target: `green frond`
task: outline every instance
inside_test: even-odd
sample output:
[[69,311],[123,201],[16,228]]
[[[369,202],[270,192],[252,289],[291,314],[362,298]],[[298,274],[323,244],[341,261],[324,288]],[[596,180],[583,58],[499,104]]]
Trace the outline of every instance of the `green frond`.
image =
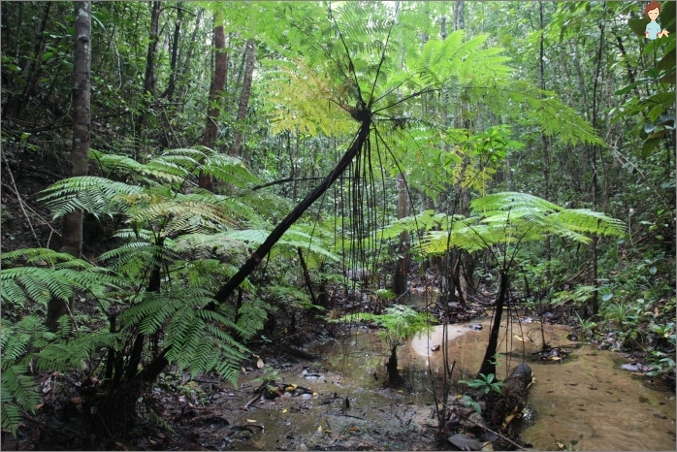
[[89,360],[95,354],[116,346],[118,338],[118,334],[97,332],[91,332],[87,334],[82,334],[72,339],[61,341],[51,342],[34,355],[36,368],[40,370],[65,371],[80,369],[85,361]]
[[24,307],[29,299],[46,306],[52,298],[66,301],[70,299],[76,291],[88,291],[100,297],[108,289],[113,287],[120,282],[108,269],[96,267],[71,257],[64,265],[54,264],[55,268],[25,267],[4,268],[0,273],[0,280],[2,284],[2,299],[4,303]]
[[42,191],[40,201],[44,202],[56,218],[79,209],[97,216],[104,215],[111,215],[125,212],[129,206],[120,200],[123,195],[139,195],[142,191],[142,187],[130,185],[105,178],[93,176],[81,176],[61,180]]
[[240,159],[224,154],[212,154],[203,163],[202,171],[207,174],[212,176],[216,179],[237,187],[246,187],[247,185],[260,183],[259,179],[251,173]]
[[1,417],[2,429],[12,432],[15,436],[18,428],[22,421],[22,410],[30,412],[34,412],[36,406],[39,401],[39,395],[36,389],[36,384],[33,378],[28,375],[28,367],[25,365],[14,365],[2,370],[1,383],[1,393],[2,413]]
[[474,216],[454,223],[450,237],[447,226],[440,231],[430,231],[426,234],[422,243],[425,252],[433,254],[445,252],[448,246],[455,247],[471,252],[502,244],[543,240],[547,234],[557,235],[576,242],[587,244],[592,240],[585,234],[595,234],[619,236],[625,234],[625,227],[622,221],[607,216],[587,209],[565,209],[544,199],[524,193],[504,192],[485,196],[472,201],[471,205]]

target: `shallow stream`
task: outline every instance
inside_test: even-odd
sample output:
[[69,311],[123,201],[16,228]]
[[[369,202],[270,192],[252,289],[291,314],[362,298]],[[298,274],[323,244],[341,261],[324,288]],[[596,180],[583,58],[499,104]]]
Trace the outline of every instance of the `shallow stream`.
[[[390,352],[376,331],[362,327],[329,343],[308,347],[308,351],[324,356],[322,361],[306,366],[301,364],[278,373],[281,380],[307,387],[314,392],[303,397],[285,397],[258,403],[242,416],[241,423],[256,421],[266,428],[252,436],[253,445],[264,450],[291,449],[369,448],[376,446],[382,449],[434,449],[433,440],[437,422],[433,415],[433,400],[429,390],[432,378],[440,378],[443,349],[433,352],[442,342],[443,327],[438,326],[433,331],[398,348],[398,357],[403,376],[412,384],[412,393],[382,389],[384,366]],[[540,322],[518,324],[514,321],[509,332],[502,326],[497,365],[497,378],[502,379],[518,364],[525,361],[531,366],[535,380],[529,391],[522,439],[539,450],[675,450],[675,394],[665,388],[653,387],[646,380],[620,368],[623,356],[567,340],[568,327],[547,324],[542,331]],[[476,331],[467,324],[447,325],[448,354],[450,363],[455,361],[454,379],[472,379],[480,366],[488,340],[490,323],[488,319],[479,322],[483,330]],[[541,350],[543,339],[552,347],[558,346],[571,353],[561,361],[539,361],[533,353]]]

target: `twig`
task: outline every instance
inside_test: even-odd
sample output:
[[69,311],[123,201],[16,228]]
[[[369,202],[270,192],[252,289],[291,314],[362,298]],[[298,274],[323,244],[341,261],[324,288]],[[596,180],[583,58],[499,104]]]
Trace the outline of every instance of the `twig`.
[[369,419],[364,418],[352,415],[340,413],[339,414],[329,413],[330,414],[336,416],[340,416],[353,418],[366,421],[369,421]]
[[2,153],[2,158],[6,165],[9,176],[11,181],[14,188],[14,192],[17,198],[20,207],[26,219],[32,233],[39,247],[42,247],[38,238],[32,225],[29,217],[24,207],[24,203],[20,195],[13,176],[11,169],[7,160],[4,153]]
[[70,318],[73,324],[75,330],[79,335],[79,330],[78,328],[70,307],[69,304],[69,303],[64,300],[63,301],[66,307]]
[[469,422],[480,428],[484,429],[489,432],[496,435],[501,438],[507,441],[516,447],[521,450],[526,450],[524,447],[513,441],[500,433],[493,430],[486,426],[477,423],[472,420],[466,416],[459,412],[455,413],[462,417]]

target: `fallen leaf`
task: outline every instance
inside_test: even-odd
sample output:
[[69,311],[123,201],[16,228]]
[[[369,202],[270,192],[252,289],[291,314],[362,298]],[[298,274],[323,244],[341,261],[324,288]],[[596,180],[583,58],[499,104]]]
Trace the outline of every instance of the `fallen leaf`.
[[440,346],[441,347],[438,343],[438,345],[436,345],[432,347],[431,346],[431,351],[435,352],[440,350]]

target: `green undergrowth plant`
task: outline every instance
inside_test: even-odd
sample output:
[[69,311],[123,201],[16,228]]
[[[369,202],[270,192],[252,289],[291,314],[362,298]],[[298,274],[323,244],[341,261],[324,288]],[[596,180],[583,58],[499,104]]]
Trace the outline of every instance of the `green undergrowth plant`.
[[487,375],[480,373],[476,379],[470,380],[460,380],[458,382],[466,385],[471,388],[480,390],[483,394],[487,394],[492,391],[498,393],[500,393],[505,385],[505,383],[503,382],[496,381],[495,376],[493,373]]
[[399,373],[396,350],[398,346],[402,345],[401,341],[405,341],[417,335],[428,332],[432,328],[430,312],[418,312],[409,306],[401,305],[394,305],[385,309],[385,314],[361,313],[350,314],[337,319],[329,319],[330,322],[350,323],[363,322],[374,322],[383,328],[379,333],[392,350],[386,366],[388,374],[388,384],[395,387],[405,382]]
[[[29,335],[26,343],[35,350],[34,357],[44,370],[76,370],[84,359],[99,358],[91,369],[105,389],[105,396],[87,401],[96,406],[101,416],[92,419],[94,431],[113,433],[126,431],[133,417],[139,392],[152,383],[170,363],[194,375],[212,372],[235,384],[247,349],[242,343],[261,329],[266,316],[265,307],[255,303],[238,306],[225,305],[211,308],[213,289],[234,270],[247,253],[247,240],[234,233],[240,229],[265,227],[267,221],[256,212],[255,196],[245,188],[256,180],[238,159],[202,147],[194,149],[171,149],[143,164],[124,156],[91,151],[91,157],[105,176],[85,176],[61,180],[42,192],[41,199],[57,218],[78,209],[99,218],[110,217],[124,225],[115,233],[116,247],[97,257],[99,267],[46,250],[25,250],[2,257],[6,258],[31,264],[2,269],[3,295],[19,306],[29,303],[44,303],[53,297],[66,301],[77,292],[82,294],[84,302],[95,304],[108,321],[90,325],[82,333],[70,332],[68,340],[53,337],[44,344]],[[28,408],[36,400],[22,396],[20,390],[25,380],[7,380],[7,401]],[[227,194],[214,194],[196,186],[199,173],[211,175]],[[58,325],[71,324],[65,316]]]

